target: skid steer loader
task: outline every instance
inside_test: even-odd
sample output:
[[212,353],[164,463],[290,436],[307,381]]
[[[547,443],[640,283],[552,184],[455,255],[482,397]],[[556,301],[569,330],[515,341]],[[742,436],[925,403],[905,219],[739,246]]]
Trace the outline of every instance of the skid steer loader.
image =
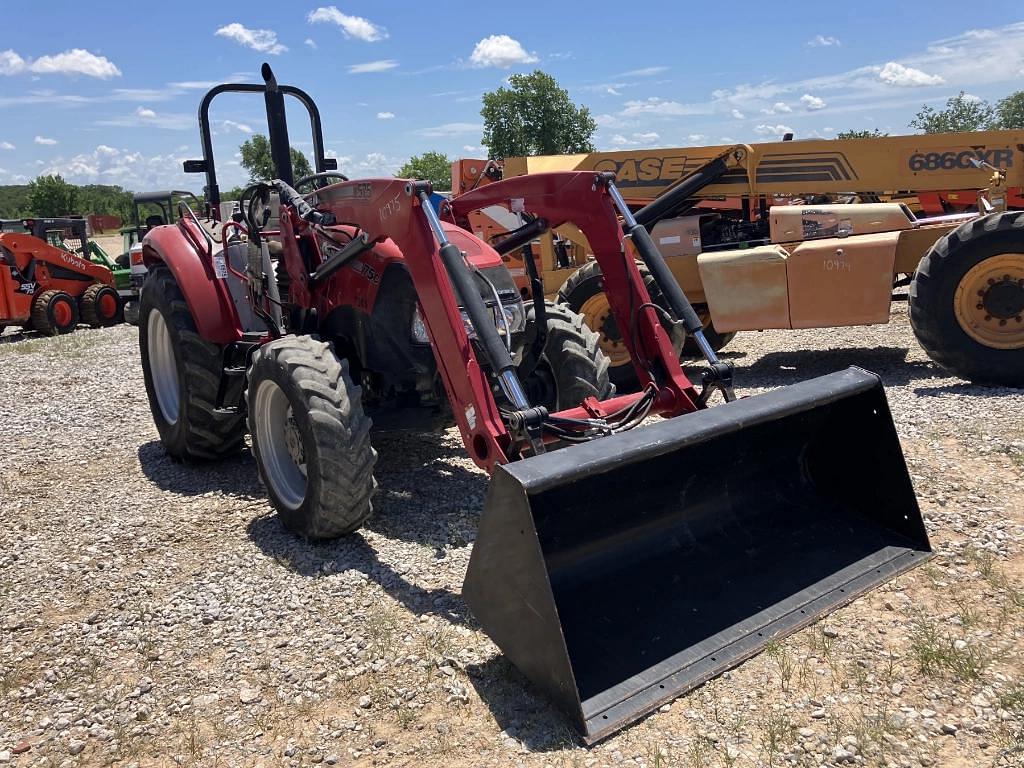
[[[167,452],[192,462],[220,457],[241,445],[246,429],[270,499],[286,528],[309,539],[329,538],[357,530],[371,513],[375,485],[369,411],[386,407],[449,413],[472,460],[492,476],[463,590],[476,619],[514,664],[569,717],[587,743],[598,740],[928,557],[930,547],[880,381],[875,375],[853,368],[754,397],[736,399],[729,369],[708,346],[694,312],[645,231],[632,219],[609,173],[569,172],[513,179],[489,186],[461,207],[515,198],[531,218],[505,248],[540,229],[570,220],[585,231],[605,272],[609,300],[624,330],[642,391],[616,397],[608,380],[608,362],[579,316],[545,299],[539,288],[525,302],[496,250],[433,210],[430,183],[387,178],[344,180],[325,157],[317,107],[303,90],[279,84],[266,64],[262,84],[226,84],[209,91],[199,108],[203,159],[186,163],[186,170],[206,173],[206,201],[216,217],[220,202],[207,113],[212,99],[223,92],[260,93],[265,100],[277,179],[249,186],[232,221],[203,220],[186,206],[177,224],[152,228],[142,242],[149,273],[141,299],[140,348],[151,411]],[[328,182],[303,197],[292,179],[284,96],[296,97],[311,115],[316,179]],[[644,286],[633,253],[644,263],[707,355],[699,384],[692,383],[680,365],[671,329]]]

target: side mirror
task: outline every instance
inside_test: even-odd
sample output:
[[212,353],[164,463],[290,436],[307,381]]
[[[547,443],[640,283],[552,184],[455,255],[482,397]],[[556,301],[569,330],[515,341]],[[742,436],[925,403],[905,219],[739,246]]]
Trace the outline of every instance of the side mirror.
[[338,162],[336,158],[324,158],[323,163],[324,169],[333,171],[338,169]]
[[207,169],[207,164],[205,160],[186,160],[183,164],[183,173],[205,173]]

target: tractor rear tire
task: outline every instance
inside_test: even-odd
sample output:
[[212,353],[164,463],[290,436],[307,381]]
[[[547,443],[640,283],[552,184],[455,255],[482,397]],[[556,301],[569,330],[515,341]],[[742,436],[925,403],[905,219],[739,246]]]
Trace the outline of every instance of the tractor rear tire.
[[360,388],[350,378],[348,361],[337,357],[329,344],[311,336],[286,336],[263,345],[255,354],[249,369],[247,399],[252,444],[262,480],[286,530],[311,540],[331,539],[357,530],[372,515],[372,497],[377,486],[373,473],[377,455],[370,442],[371,419],[363,411]]
[[32,307],[31,320],[33,328],[43,334],[52,336],[64,334],[74,331],[79,321],[79,314],[77,305],[74,299],[65,292],[57,290],[50,290],[42,293],[34,299]]
[[[601,351],[599,335],[585,324],[583,316],[563,304],[546,301],[547,333],[544,349],[538,367],[522,382],[528,397],[533,405],[542,405],[552,411],[578,407],[586,397],[594,397],[600,400],[610,397],[616,390],[610,380],[610,363],[608,357]],[[535,312],[532,304],[528,304],[527,325],[535,322]]]
[[930,358],[957,376],[982,385],[1024,387],[1024,210],[979,217],[949,232],[936,243],[920,263],[909,288],[909,316],[916,338]]
[[[609,378],[621,394],[638,390],[639,383],[633,363],[611,310],[610,304],[604,293],[603,278],[598,261],[589,261],[568,278],[558,291],[557,300],[576,313],[583,315],[588,326],[599,334],[599,346],[610,361]],[[668,311],[665,299],[653,276],[644,264],[638,262],[637,265],[652,302]]]
[[79,300],[80,314],[83,322],[94,328],[105,327],[117,324],[123,318],[120,297],[114,289],[106,285],[97,283],[88,287]]
[[[141,294],[139,342],[145,383],[151,411],[164,448],[173,459],[193,461],[217,460],[237,451],[244,442],[245,420],[242,412],[216,408],[223,363],[223,347],[201,338],[184,297],[171,271],[165,265],[157,264],[150,271]],[[240,376],[230,380],[224,401],[240,403],[243,380]]]

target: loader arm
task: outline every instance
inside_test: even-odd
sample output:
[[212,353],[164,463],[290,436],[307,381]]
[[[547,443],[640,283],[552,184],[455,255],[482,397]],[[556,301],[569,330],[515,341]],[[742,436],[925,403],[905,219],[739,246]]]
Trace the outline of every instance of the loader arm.
[[[317,191],[318,210],[331,213],[338,223],[357,226],[372,244],[391,239],[402,252],[416,291],[423,319],[432,342],[435,358],[465,445],[478,465],[489,470],[497,463],[505,462],[512,441],[491,392],[491,383],[485,370],[478,360],[461,318],[457,299],[420,201],[407,181],[398,179],[371,179],[335,184]],[[309,225],[295,215],[291,223],[300,232]]]
[[606,294],[643,388],[650,384],[657,386],[659,395],[656,410],[664,416],[674,416],[699,409],[699,395],[682,369],[670,339],[640,275],[635,258],[624,258],[625,252],[634,255],[632,241],[628,248],[605,179],[600,175],[587,172],[563,172],[514,177],[483,186],[449,201],[448,206],[453,222],[464,222],[470,213],[494,204],[511,209],[520,208],[545,220],[550,229],[572,222],[584,233],[602,270]]

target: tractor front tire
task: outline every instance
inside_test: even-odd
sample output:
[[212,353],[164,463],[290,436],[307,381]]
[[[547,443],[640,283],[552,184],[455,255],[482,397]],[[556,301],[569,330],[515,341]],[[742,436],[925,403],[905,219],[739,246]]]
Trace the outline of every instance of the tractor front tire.
[[117,324],[123,318],[120,297],[114,289],[106,285],[96,283],[85,290],[79,300],[80,314],[83,322],[94,328],[105,327]]
[[260,474],[272,503],[287,530],[310,540],[332,539],[356,530],[372,515],[372,497],[376,487],[373,471],[377,455],[370,442],[371,421],[362,409],[361,388],[350,379],[348,361],[338,358],[329,344],[310,336],[287,336],[262,345],[254,356],[248,374],[247,402],[252,443]]
[[[528,397],[533,405],[542,405],[552,411],[578,407],[588,396],[601,400],[611,397],[615,390],[610,378],[610,361],[601,349],[599,335],[587,326],[582,316],[563,304],[545,301],[547,332],[544,349],[537,367],[523,382]],[[528,326],[536,322],[535,310],[530,302],[527,313]]]
[[[201,338],[184,297],[171,271],[159,263],[151,269],[141,294],[139,341],[145,385],[153,417],[163,445],[169,455],[177,460],[200,461],[217,460],[238,450],[244,441],[245,421],[241,410],[217,409],[217,395],[222,374],[223,347]],[[241,402],[242,377],[230,379],[225,402]]]
[[[587,326],[599,334],[599,348],[610,360],[609,378],[620,393],[631,392],[638,389],[639,383],[631,357],[604,290],[603,277],[598,261],[589,261],[581,267],[568,278],[558,291],[557,300],[575,313],[582,315]],[[638,262],[637,266],[653,303],[668,311],[663,295],[654,278],[644,264]]]
[[57,290],[49,290],[38,295],[33,301],[31,317],[32,326],[42,334],[52,336],[64,334],[74,331],[79,321],[79,315],[78,308],[73,298],[65,292]]
[[978,384],[997,386],[1024,387],[1024,210],[979,217],[949,232],[936,243],[920,263],[909,288],[909,316],[916,337],[929,357],[955,375]]

